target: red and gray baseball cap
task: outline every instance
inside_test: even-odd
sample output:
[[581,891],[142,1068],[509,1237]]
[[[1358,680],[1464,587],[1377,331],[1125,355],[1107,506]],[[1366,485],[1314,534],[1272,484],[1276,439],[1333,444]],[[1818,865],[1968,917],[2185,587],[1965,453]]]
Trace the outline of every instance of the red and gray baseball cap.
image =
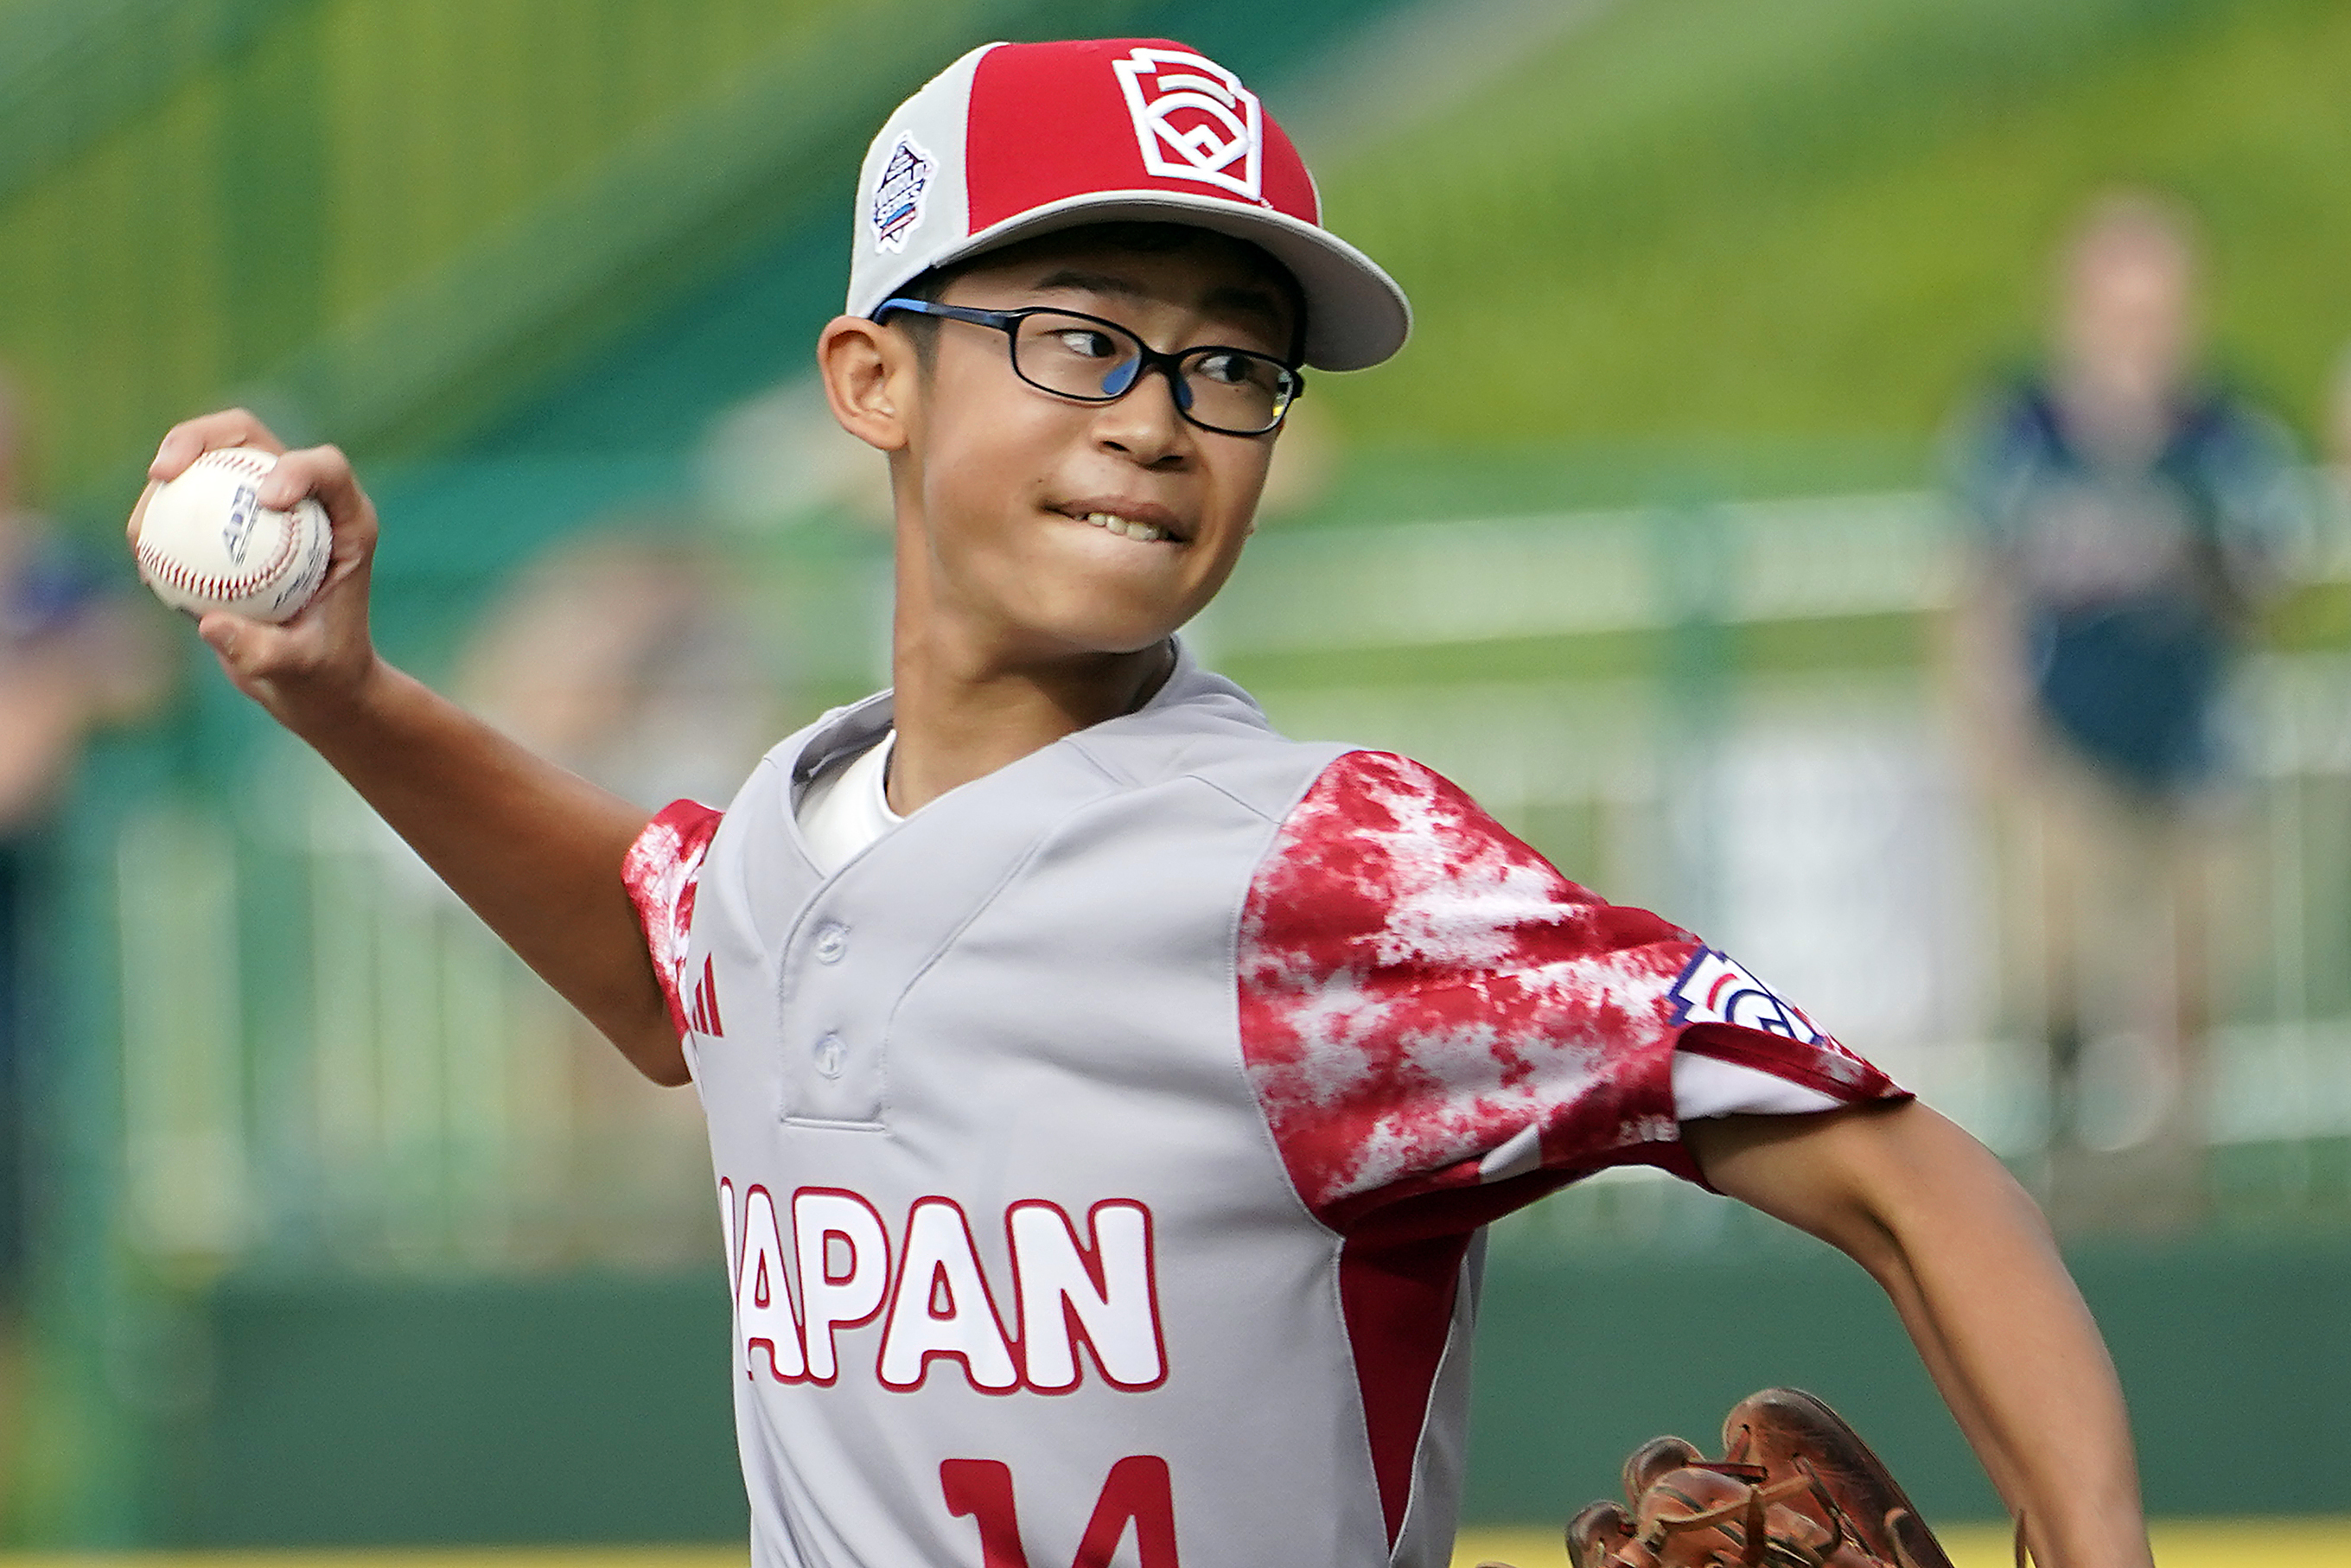
[[872,143],[862,172],[847,311],[867,316],[920,274],[1013,241],[1092,222],[1143,220],[1190,224],[1253,242],[1290,268],[1307,303],[1306,362],[1320,369],[1350,371],[1381,362],[1400,349],[1410,330],[1410,307],[1400,287],[1366,256],[1321,226],[1319,199],[1311,176],[1290,140],[1236,75],[1194,49],[1165,39],[1116,39],[987,45],[962,57],[899,107]]

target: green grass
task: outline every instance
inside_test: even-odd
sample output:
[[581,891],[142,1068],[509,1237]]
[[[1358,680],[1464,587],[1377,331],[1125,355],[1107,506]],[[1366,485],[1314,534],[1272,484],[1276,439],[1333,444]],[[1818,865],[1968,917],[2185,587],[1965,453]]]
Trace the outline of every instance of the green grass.
[[1440,119],[1361,152],[1323,182],[1333,225],[1387,263],[1416,296],[1416,339],[1393,368],[1365,378],[1323,378],[1315,390],[1359,444],[1874,437],[1923,444],[1988,371],[2032,350],[2050,246],[2085,197],[2112,182],[2153,182],[2180,191],[2204,213],[2217,265],[2219,353],[2230,371],[2311,427],[2327,369],[2351,330],[2351,297],[2340,259],[2351,250],[2351,10],[2329,0],[2253,0],[2193,5],[2146,0],[1647,0],[1622,5]]

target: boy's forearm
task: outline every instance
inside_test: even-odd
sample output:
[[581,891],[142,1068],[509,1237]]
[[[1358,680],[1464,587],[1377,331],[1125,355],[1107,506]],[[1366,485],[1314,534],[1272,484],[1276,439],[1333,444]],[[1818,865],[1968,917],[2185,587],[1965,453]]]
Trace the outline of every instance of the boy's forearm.
[[637,919],[620,877],[622,858],[650,814],[529,751],[408,675],[379,661],[351,694],[313,711],[289,706],[278,716],[319,753],[486,925],[650,1077],[667,1084],[684,1082],[684,1066]]
[[2107,1350],[2035,1207],[1987,1154],[1988,1170],[1950,1170],[1953,1204],[1934,1219],[1931,1239],[1910,1226],[1893,1231],[1875,1259],[1857,1253],[1892,1299],[1952,1409],[2012,1511],[2023,1513],[2038,1558],[2051,1568],[2147,1564],[2138,1480],[2124,1399]]
[[2102,1340],[2034,1205],[1986,1149],[1937,1113],[1913,1103],[1813,1118],[1736,1118],[1691,1125],[1686,1132],[1709,1179],[1724,1191],[1826,1239],[1857,1260],[1887,1291],[1953,1413],[2011,1509],[2024,1513],[2036,1555],[2045,1568],[2148,1568],[2133,1445],[2119,1385]]

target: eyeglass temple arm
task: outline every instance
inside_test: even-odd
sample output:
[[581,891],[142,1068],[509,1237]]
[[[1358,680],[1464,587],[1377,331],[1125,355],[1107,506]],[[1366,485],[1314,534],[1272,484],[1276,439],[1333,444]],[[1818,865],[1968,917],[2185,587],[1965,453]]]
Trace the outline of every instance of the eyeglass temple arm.
[[893,310],[902,310],[927,316],[956,319],[1002,329],[1013,320],[1014,313],[946,305],[908,297],[893,297],[876,307],[867,319],[878,322]]

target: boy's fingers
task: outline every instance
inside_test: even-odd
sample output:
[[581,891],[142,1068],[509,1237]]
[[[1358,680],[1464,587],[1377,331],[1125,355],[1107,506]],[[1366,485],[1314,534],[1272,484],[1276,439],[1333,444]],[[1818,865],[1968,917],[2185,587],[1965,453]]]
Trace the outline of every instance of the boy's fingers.
[[164,436],[148,470],[151,479],[162,482],[174,478],[204,452],[225,447],[248,446],[276,454],[283,454],[284,446],[257,417],[242,408],[212,413],[174,425]]
[[307,662],[287,628],[218,611],[206,613],[198,622],[197,633],[235,674],[248,678],[266,678],[287,674]]
[[144,513],[152,497],[158,486],[158,482],[152,480],[143,489],[130,517],[126,530],[129,544],[135,550],[140,538]]
[[290,508],[307,495],[321,502],[340,533],[362,523],[367,516],[366,499],[347,457],[339,448],[329,445],[286,453],[259,487],[257,497],[262,506],[278,509]]
[[259,628],[255,622],[225,612],[213,612],[204,615],[198,620],[197,632],[200,638],[232,666],[242,668]]
[[287,508],[306,496],[316,496],[323,503],[356,492],[349,463],[338,447],[321,446],[287,452],[257,487],[257,497],[262,506],[280,509]]

